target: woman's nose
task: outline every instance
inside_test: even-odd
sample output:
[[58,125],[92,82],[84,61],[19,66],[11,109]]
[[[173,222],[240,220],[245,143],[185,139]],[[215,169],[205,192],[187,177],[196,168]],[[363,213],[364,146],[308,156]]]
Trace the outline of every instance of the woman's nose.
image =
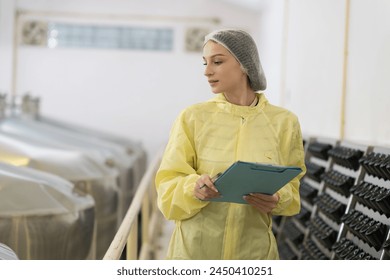
[[207,77],[212,75],[213,73],[208,65],[205,66],[204,74],[206,77],[207,75]]

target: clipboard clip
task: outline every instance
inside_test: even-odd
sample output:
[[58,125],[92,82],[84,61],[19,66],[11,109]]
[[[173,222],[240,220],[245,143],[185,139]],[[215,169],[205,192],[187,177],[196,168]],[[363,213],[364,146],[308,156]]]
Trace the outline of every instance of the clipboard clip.
[[270,168],[264,167],[257,167],[253,166],[249,168],[252,170],[263,171],[279,173],[282,173],[287,169],[282,167],[277,167],[273,166],[272,168],[270,165]]

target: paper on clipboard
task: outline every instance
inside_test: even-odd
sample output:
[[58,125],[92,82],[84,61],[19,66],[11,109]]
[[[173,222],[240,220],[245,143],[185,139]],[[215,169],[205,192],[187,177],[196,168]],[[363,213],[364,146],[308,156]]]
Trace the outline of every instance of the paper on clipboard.
[[229,202],[247,204],[247,202],[242,197],[250,193],[262,193],[272,195],[298,175],[299,175],[302,169],[298,167],[284,166],[256,163],[250,162],[238,161],[233,164],[215,180],[214,184],[221,194],[222,197],[210,199],[210,201],[223,202]]

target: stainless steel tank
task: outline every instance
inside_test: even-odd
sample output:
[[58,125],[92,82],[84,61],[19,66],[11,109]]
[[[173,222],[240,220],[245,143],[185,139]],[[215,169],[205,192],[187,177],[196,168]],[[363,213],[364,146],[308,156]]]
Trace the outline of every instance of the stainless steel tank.
[[19,260],[18,256],[16,254],[11,248],[6,245],[2,243],[0,243],[0,260]]
[[[89,137],[89,139],[100,139],[99,144],[109,143],[110,145],[115,144],[116,148],[115,149],[122,155],[126,155],[127,158],[132,158],[131,162],[131,166],[126,166],[128,171],[134,173],[127,176],[133,179],[132,185],[136,187],[138,186],[146,170],[147,162],[147,154],[141,143],[124,137],[114,135],[100,131],[94,130],[87,127],[69,123],[45,116],[40,113],[40,101],[39,97],[33,97],[28,93],[20,98],[19,105],[20,111],[18,115],[51,125],[52,126],[80,134],[84,137]],[[131,189],[131,186],[126,187]],[[133,188],[133,194],[134,192],[134,187]]]
[[7,244],[15,252],[19,259],[32,259],[36,260],[43,259],[47,260],[54,259],[86,259],[90,253],[93,244],[95,205],[93,198],[89,195],[76,189],[72,183],[58,176],[26,167],[18,167],[0,162],[0,242]]
[[119,182],[121,190],[121,196],[119,202],[120,206],[119,211],[119,222],[122,219],[130,204],[135,191],[134,180],[135,167],[136,163],[136,158],[127,154],[120,145],[75,132],[70,131],[65,129],[26,118],[14,117],[9,117],[0,122],[0,130],[15,135],[20,135],[43,142],[46,144],[53,144],[71,149],[80,150],[88,154],[94,154],[99,153],[104,156],[113,158],[112,164],[118,168],[119,172]]
[[48,172],[54,174],[74,183],[76,189],[80,190],[89,194],[93,197],[96,205],[95,217],[96,221],[96,247],[94,250],[92,258],[99,259],[103,257],[113,238],[116,232],[118,221],[118,215],[120,190],[117,182],[118,178],[118,170],[100,163],[97,158],[93,158],[79,151],[66,149],[53,145],[35,140],[31,137],[13,135],[5,132],[0,132],[0,160],[14,165],[31,167],[37,170]]
[[36,120],[69,130],[100,139],[114,143],[120,146],[123,152],[136,159],[134,182],[135,186],[139,184],[146,170],[147,164],[147,155],[145,150],[141,143],[132,140],[124,137],[114,135],[104,132],[81,126],[69,123],[44,116],[38,115],[36,118]]
[[20,106],[20,115],[24,116],[46,123],[72,131],[91,136],[96,138],[105,140],[120,145],[124,152],[136,158],[136,163],[135,185],[139,184],[146,169],[147,163],[147,154],[141,142],[138,142],[128,138],[93,129],[83,126],[63,121],[45,116],[40,113],[40,97],[34,97],[27,93],[21,97]]

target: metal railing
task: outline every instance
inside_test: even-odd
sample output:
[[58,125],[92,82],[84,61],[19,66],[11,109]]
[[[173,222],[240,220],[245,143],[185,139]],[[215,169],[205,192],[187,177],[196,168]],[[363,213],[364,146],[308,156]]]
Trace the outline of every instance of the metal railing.
[[130,206],[112,242],[102,260],[118,260],[123,258],[124,250],[126,246],[126,259],[131,260],[141,260],[154,259],[154,253],[156,249],[156,239],[161,230],[162,215],[158,209],[156,201],[157,197],[154,181],[155,176],[161,160],[162,154],[161,150],[155,157],[147,169],[140,183]]

